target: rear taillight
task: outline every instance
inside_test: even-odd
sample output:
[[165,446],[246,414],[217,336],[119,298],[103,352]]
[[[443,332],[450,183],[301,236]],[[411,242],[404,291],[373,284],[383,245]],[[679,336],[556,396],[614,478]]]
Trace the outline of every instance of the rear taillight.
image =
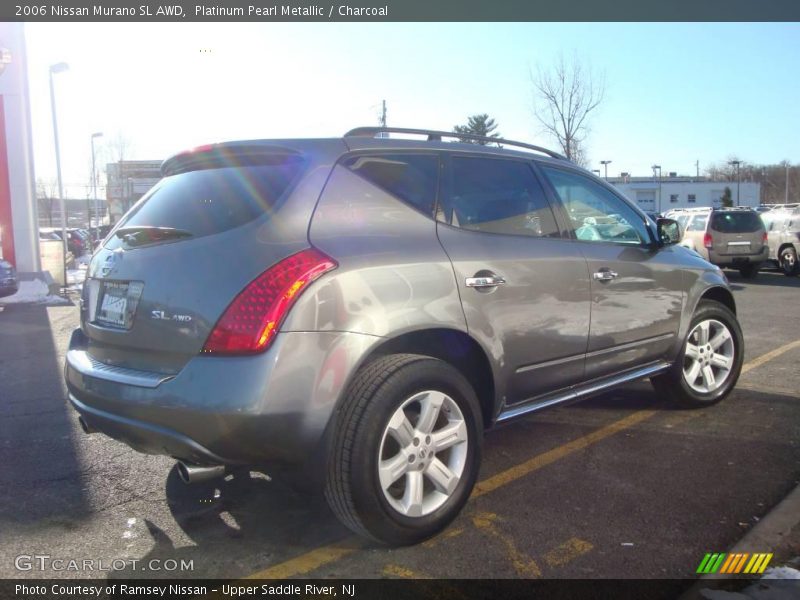
[[767,245],[768,243],[768,235],[766,231],[764,231],[762,237],[762,245]]
[[304,289],[317,278],[338,266],[334,260],[312,247],[288,257],[268,269],[244,288],[224,312],[209,336],[203,348],[203,353],[228,354],[250,354],[264,351],[274,338],[284,318]]
[[707,232],[704,236],[703,240],[703,244],[705,248],[710,249],[712,249],[713,245],[712,235],[711,234]]

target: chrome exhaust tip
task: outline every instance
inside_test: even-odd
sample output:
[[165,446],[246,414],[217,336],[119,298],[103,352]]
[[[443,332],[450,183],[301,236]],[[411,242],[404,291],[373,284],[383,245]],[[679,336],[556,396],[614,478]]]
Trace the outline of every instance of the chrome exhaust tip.
[[222,465],[210,466],[200,466],[188,464],[180,460],[177,464],[178,473],[182,481],[187,484],[191,484],[216,479],[225,475],[226,467]]
[[97,430],[94,429],[88,425],[88,424],[82,416],[79,416],[78,419],[79,424],[82,430],[85,434],[89,434],[96,433]]

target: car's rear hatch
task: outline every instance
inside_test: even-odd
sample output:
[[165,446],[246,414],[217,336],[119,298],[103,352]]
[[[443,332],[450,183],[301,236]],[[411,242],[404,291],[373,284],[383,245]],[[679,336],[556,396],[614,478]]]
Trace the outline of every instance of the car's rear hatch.
[[753,211],[714,211],[711,216],[708,231],[711,236],[713,247],[717,254],[724,255],[744,255],[757,254],[761,252],[764,244],[764,226],[758,214]]
[[307,228],[313,209],[337,151],[336,140],[325,140],[329,153],[308,142],[290,146],[264,143],[229,144],[205,148],[168,159],[162,168],[166,177],[141,199],[113,229],[91,261],[82,297],[81,322],[91,356],[107,365],[174,375],[192,357],[200,354],[212,329],[231,301],[253,280],[278,261],[308,247]]

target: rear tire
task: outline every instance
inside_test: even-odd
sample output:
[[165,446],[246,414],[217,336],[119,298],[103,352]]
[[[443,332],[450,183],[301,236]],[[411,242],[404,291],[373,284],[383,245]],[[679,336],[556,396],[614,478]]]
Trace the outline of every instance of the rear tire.
[[341,522],[356,533],[388,545],[408,545],[427,539],[445,528],[458,514],[468,499],[475,482],[480,464],[483,427],[480,406],[471,386],[457,369],[440,360],[414,354],[397,354],[379,358],[365,366],[357,373],[340,410],[329,463],[325,493],[329,505]]
[[760,268],[760,264],[752,264],[752,263],[740,268],[739,271],[742,277],[748,279],[753,279],[757,277]]
[[710,406],[721,401],[732,391],[740,375],[744,354],[744,342],[741,328],[734,313],[724,305],[716,301],[704,300],[697,305],[679,356],[671,369],[664,374],[651,378],[651,382],[659,396],[676,405],[686,408],[700,408]]
[[797,255],[795,249],[792,247],[788,247],[781,251],[779,262],[780,267],[786,276],[796,276],[800,270],[798,267]]

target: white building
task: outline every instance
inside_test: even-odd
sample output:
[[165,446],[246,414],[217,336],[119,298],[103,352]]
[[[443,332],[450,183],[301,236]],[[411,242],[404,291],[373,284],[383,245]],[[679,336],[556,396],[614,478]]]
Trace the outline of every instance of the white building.
[[760,184],[752,182],[739,182],[737,198],[737,182],[713,181],[701,177],[669,176],[660,180],[649,177],[625,177],[609,178],[609,182],[643,210],[662,213],[670,209],[698,207],[721,207],[725,188],[730,188],[733,206],[758,206],[760,199]]

